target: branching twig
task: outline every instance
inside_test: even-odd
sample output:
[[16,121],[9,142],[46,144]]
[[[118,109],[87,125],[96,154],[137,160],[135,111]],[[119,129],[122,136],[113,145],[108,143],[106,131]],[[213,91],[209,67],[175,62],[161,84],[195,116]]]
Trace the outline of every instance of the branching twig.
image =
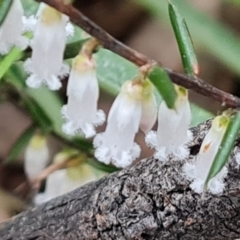
[[[94,37],[98,39],[102,46],[129,60],[139,66],[149,63],[156,63],[156,61],[150,59],[146,56],[130,48],[117,40],[89,19],[83,14],[71,5],[65,5],[63,0],[38,0],[36,1],[43,2],[53,7],[63,13],[69,16],[71,21],[80,27],[88,33]],[[209,98],[213,99],[221,103],[226,106],[236,108],[240,107],[240,99],[232,95],[214,87],[197,77],[194,77],[178,73],[172,70],[165,68],[173,82],[183,86]]]

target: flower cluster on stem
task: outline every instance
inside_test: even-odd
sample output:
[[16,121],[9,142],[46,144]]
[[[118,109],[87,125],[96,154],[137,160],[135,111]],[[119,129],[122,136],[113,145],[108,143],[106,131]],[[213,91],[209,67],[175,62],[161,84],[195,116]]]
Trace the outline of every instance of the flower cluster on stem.
[[135,134],[138,132],[139,128],[146,133],[151,129],[156,119],[156,101],[153,92],[153,86],[150,81],[140,76],[133,80],[128,81],[124,83],[119,94],[115,100],[110,110],[107,121],[107,126],[105,132],[99,134],[94,138],[95,156],[98,160],[107,164],[112,163],[116,166],[122,168],[130,165],[140,154],[140,148],[138,144],[134,142]]
[[177,99],[175,103],[175,109],[170,109],[163,100],[161,104],[160,103],[158,114],[158,126],[157,131],[150,131],[148,135],[147,133],[146,140],[147,145],[155,149],[154,157],[162,161],[167,160],[168,156],[172,155],[177,157],[179,159],[183,159],[187,157],[189,153],[189,151],[186,145],[191,139],[191,134],[188,130],[191,120],[191,114],[189,102],[188,97],[188,92],[185,88],[176,85],[175,87],[178,95]]

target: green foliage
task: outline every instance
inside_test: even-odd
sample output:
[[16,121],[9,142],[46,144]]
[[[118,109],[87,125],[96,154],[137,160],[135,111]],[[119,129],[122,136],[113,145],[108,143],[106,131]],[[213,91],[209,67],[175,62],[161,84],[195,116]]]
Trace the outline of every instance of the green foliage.
[[26,147],[30,140],[33,136],[36,130],[36,126],[31,126],[25,130],[20,137],[16,140],[11,149],[9,153],[8,154],[6,161],[9,162],[16,160],[16,159],[21,151]]
[[6,55],[2,60],[1,58],[0,65],[0,83],[1,81],[1,80],[4,75],[13,63],[14,62],[18,60],[23,56],[23,52],[19,49],[16,47],[14,47],[10,52],[10,53]]
[[111,173],[119,170],[119,169],[111,165],[107,165],[96,160],[92,158],[89,158],[87,161],[88,164],[97,169],[105,172]]
[[13,2],[13,0],[0,0],[0,27],[4,21],[6,16],[7,16],[7,14],[10,9]]
[[193,45],[191,37],[189,33],[187,25],[184,19],[180,14],[178,10],[173,4],[169,3],[169,14],[172,25],[178,45],[181,56],[182,62],[186,73],[190,75],[194,75],[198,73],[198,64]]
[[[91,142],[78,137],[73,139],[63,133],[62,129],[63,120],[61,116],[61,108],[63,105],[63,101],[58,93],[43,87],[36,89],[27,88],[25,83],[27,75],[23,68],[23,61],[26,55],[17,48],[13,48],[11,52],[7,56],[0,60],[0,78],[13,86],[19,93],[24,104],[35,123],[43,132],[51,133],[52,132],[68,142],[73,143],[81,149],[87,152],[91,153],[93,147]],[[94,56],[97,68],[97,76],[99,80],[101,88],[113,95],[117,95],[123,83],[128,80],[132,79],[137,75],[139,70],[136,65],[106,49],[100,49]],[[159,92],[170,108],[173,108],[176,97],[174,86],[164,69],[156,67],[150,72],[149,77],[156,87]],[[75,26],[75,33],[73,37],[68,40],[64,55],[64,58],[70,62],[77,54],[88,37],[84,36],[84,32],[79,28]],[[14,159],[25,145],[33,131],[31,126],[17,141],[10,152],[9,159]],[[192,104],[193,119],[192,124],[194,125],[209,118],[211,115],[206,111]],[[31,0],[22,0],[24,7],[27,17],[37,12],[38,4]],[[117,169],[110,166],[107,166],[92,159],[88,163],[99,169],[109,172],[115,171]]]
[[170,79],[167,73],[164,69],[157,66],[156,66],[149,72],[148,77],[152,83],[153,83],[167,105],[171,109],[175,107],[175,102],[177,98],[177,94],[175,90],[174,85]]
[[97,72],[97,76],[99,80],[100,84],[103,89],[111,94],[117,95],[121,88],[122,84],[126,81],[134,78],[138,73],[138,67],[132,63],[127,60],[108,50],[104,49],[100,49],[94,56],[96,61]]
[[209,172],[205,185],[206,186],[210,179],[217,175],[221,170],[223,167],[227,162],[235,143],[237,137],[240,131],[240,113],[239,110],[236,114],[231,117],[222,141],[216,156]]
[[[239,74],[240,74],[240,69],[239,65],[240,57],[240,42],[238,36],[226,26],[211,18],[204,13],[194,8],[190,1],[186,0],[172,0],[171,2],[176,6],[181,14],[185,19],[188,24],[188,26],[196,47],[196,49],[200,49],[205,52],[213,55],[222,63],[232,70]],[[167,13],[167,8],[168,4],[167,1],[145,0],[131,0],[141,5],[145,8],[154,16],[158,18],[161,22],[164,21],[169,24],[169,17]]]

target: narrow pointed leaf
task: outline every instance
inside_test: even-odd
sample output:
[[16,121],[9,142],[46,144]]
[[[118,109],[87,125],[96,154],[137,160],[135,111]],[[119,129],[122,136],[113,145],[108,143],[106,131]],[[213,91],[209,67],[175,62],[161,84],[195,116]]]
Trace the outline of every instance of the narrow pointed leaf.
[[16,160],[16,159],[20,153],[27,145],[34,134],[36,130],[36,126],[30,126],[30,127],[26,129],[24,133],[19,137],[13,145],[11,149],[8,154],[6,161],[9,162]]
[[156,66],[149,72],[148,77],[150,80],[155,86],[158,91],[161,95],[163,99],[166,103],[169,108],[173,109],[175,105],[175,102],[177,98],[177,94],[175,90],[174,85],[170,79],[167,73],[164,69],[157,66]]
[[214,161],[212,165],[205,183],[205,187],[206,186],[210,179],[217,175],[221,170],[227,162],[233,148],[235,142],[240,130],[240,112],[238,112],[233,116],[232,116],[228,125],[222,141],[217,154],[216,155]]
[[25,105],[29,112],[33,120],[38,124],[42,131],[46,133],[49,132],[52,128],[52,122],[48,116],[40,106],[33,100],[29,97],[25,96],[23,96],[24,105]]
[[88,164],[93,167],[99,170],[110,173],[118,171],[119,169],[111,165],[107,165],[96,160],[92,158],[89,158],[87,161]]
[[8,12],[10,9],[13,2],[13,0],[0,0],[0,27],[4,21],[5,17],[7,16]]
[[1,80],[4,75],[15,61],[20,59],[23,55],[23,53],[19,48],[15,47],[10,51],[11,52],[7,55],[2,59],[1,58],[0,65],[0,83],[1,81]]
[[199,68],[192,41],[187,25],[184,18],[181,16],[177,8],[173,4],[169,3],[169,14],[171,22],[175,35],[177,41],[183,64],[185,72],[186,73],[190,75],[198,74],[199,70]]

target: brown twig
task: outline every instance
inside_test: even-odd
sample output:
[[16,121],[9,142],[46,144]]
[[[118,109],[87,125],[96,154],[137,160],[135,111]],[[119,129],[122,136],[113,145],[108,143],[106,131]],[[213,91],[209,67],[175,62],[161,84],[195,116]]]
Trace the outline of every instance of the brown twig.
[[63,169],[68,167],[69,163],[69,162],[73,160],[75,156],[72,157],[62,162],[59,162],[53,163],[46,168],[37,176],[33,179],[29,181],[26,181],[19,185],[14,191],[15,194],[20,195],[21,195],[22,192],[26,192],[26,189],[28,189],[30,185],[31,191],[31,195],[33,195],[39,191],[41,184],[49,175],[57,170]]
[[[65,5],[62,0],[36,0],[45,3],[53,7],[59,11],[69,16],[70,20],[85,31],[94,37],[98,39],[98,40],[104,48],[108,49],[125,58],[139,66],[141,66],[150,63],[155,63],[157,62],[125,45],[117,40],[109,34],[104,30],[94,23],[83,14],[71,5]],[[181,85],[198,93],[202,95],[220,102],[225,106],[236,108],[240,108],[240,100],[239,98],[214,87],[197,77],[194,77],[175,72],[175,71],[165,68],[171,79],[175,83]]]

